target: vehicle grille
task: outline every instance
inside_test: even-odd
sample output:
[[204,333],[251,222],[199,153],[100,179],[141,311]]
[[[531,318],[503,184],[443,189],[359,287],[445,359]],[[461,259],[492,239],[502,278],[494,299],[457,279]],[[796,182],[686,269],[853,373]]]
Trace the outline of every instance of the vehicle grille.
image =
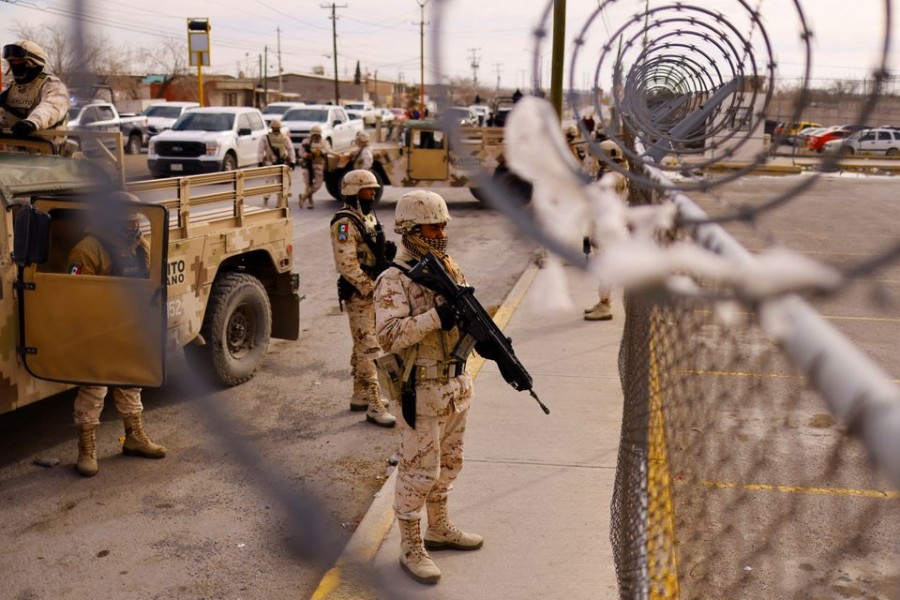
[[185,142],[165,141],[156,143],[156,153],[163,156],[190,157],[197,157],[206,154],[206,147],[205,143],[197,142]]

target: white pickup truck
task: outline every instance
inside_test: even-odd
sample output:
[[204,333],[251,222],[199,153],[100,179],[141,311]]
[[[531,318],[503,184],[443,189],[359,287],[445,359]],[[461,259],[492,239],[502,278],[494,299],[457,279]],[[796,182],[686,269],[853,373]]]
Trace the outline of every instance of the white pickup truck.
[[113,104],[104,102],[90,102],[85,104],[77,104],[70,107],[68,114],[68,129],[111,132],[120,131],[123,136],[125,153],[138,154],[148,139],[147,118],[142,115],[120,115]]
[[332,105],[303,105],[289,110],[281,117],[282,127],[289,130],[291,140],[296,147],[309,136],[310,129],[315,125],[319,125],[323,131],[323,139],[328,140],[332,148],[338,150],[351,147],[357,132],[364,130],[363,122],[358,119],[350,119],[343,107]]
[[269,131],[259,110],[251,107],[200,107],[184,112],[171,128],[156,135],[150,140],[148,147],[148,169],[154,177],[165,177],[233,170],[257,166],[259,140]]
[[363,101],[361,102],[349,102],[345,103],[344,108],[351,119],[361,119],[365,126],[374,126],[380,111],[374,107],[373,102]]

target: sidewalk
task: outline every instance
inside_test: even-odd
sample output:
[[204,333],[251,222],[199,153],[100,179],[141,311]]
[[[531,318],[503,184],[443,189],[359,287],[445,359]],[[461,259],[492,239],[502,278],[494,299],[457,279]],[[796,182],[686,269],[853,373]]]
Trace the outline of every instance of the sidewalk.
[[494,318],[512,340],[516,353],[533,377],[534,389],[551,411],[547,416],[526,392],[517,392],[503,381],[494,363],[469,364],[476,372],[474,400],[467,427],[464,467],[450,496],[451,515],[458,527],[485,535],[485,547],[475,552],[438,551],[430,553],[442,572],[441,582],[431,587],[416,583],[399,567],[399,536],[391,507],[396,471],[385,483],[336,566],[322,580],[312,599],[327,600],[373,597],[352,585],[349,565],[361,562],[373,564],[377,578],[390,587],[390,597],[519,600],[539,599],[598,600],[618,598],[609,532],[609,519],[622,410],[617,358],[624,320],[620,298],[614,298],[612,322],[589,322],[582,319],[582,308],[597,302],[597,285],[573,268],[566,269],[576,308],[569,313],[550,317],[536,314],[532,307],[533,281],[537,270],[532,267],[520,279]]

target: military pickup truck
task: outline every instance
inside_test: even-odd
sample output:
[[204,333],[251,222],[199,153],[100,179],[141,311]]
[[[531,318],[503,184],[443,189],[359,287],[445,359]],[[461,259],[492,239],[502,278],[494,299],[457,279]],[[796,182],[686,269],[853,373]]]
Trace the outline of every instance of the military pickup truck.
[[[122,181],[91,159],[53,156],[50,142],[6,138],[0,132],[0,202],[5,212],[0,224],[0,319],[4,323],[0,340],[0,414],[64,391],[74,383],[154,387],[164,384],[166,353],[180,347],[199,373],[222,385],[237,385],[250,379],[262,364],[270,338],[297,339],[299,332],[299,277],[293,271],[292,224],[287,202],[291,173],[284,166],[139,182],[127,187],[143,201],[111,205],[103,200]],[[88,232],[96,232],[110,213],[139,221],[151,254],[149,279],[67,274],[68,251]],[[261,200],[262,194],[278,198],[271,207]]]
[[[485,195],[479,186],[485,176],[490,176],[516,195],[523,202],[527,203],[531,196],[531,184],[508,169],[504,156],[504,130],[500,128],[478,127],[459,127],[455,129],[458,143],[451,144],[451,135],[438,120],[408,120],[406,124],[404,137],[401,142],[376,143],[372,145],[374,162],[372,170],[381,185],[400,187],[467,187],[478,200],[485,200]],[[325,181],[326,190],[336,199],[341,200],[340,184],[343,177],[349,170],[355,151],[329,153],[326,166]],[[383,189],[379,189],[377,197],[381,196]]]

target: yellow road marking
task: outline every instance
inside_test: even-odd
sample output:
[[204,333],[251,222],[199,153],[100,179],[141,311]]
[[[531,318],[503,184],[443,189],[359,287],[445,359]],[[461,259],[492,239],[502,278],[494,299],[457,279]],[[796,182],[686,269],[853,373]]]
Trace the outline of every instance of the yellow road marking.
[[761,484],[743,484],[731,482],[703,481],[703,485],[720,489],[740,489],[750,491],[771,491],[784,493],[840,496],[863,497],[885,499],[900,499],[900,491],[889,491],[858,489],[813,487]]
[[[900,317],[873,317],[851,316],[829,315],[822,315],[818,315],[825,320],[842,321],[879,322],[896,323],[900,323]],[[693,309],[691,312],[695,314],[709,314],[714,312],[708,309]],[[735,313],[744,316],[754,314],[748,311],[739,311]]]
[[776,378],[800,379],[804,379],[804,376],[800,375],[796,375],[769,373],[733,371],[709,370],[689,370],[685,373],[693,375],[731,376],[738,377]]
[[648,459],[647,565],[650,583],[649,600],[672,600],[680,598],[680,590],[677,572],[677,557],[675,551],[674,511],[671,492],[671,482],[668,462],[662,397],[656,349],[657,330],[659,318],[659,312],[654,308],[651,317],[649,343],[649,394]]

